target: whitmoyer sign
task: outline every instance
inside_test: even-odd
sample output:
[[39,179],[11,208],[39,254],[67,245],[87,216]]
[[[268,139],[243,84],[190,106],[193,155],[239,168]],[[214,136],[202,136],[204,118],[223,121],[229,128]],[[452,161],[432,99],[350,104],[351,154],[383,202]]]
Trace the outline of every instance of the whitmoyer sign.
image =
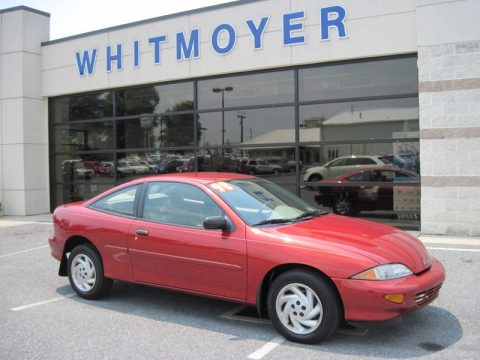
[[[113,45],[109,44],[104,48],[106,61],[105,72],[120,71],[126,66],[137,68],[141,67],[142,61],[151,61],[158,66],[162,61],[162,46],[172,40],[175,45],[175,53],[177,62],[199,58],[201,54],[200,29],[193,29],[188,32],[177,32],[173,40],[169,39],[167,34],[157,34],[149,37],[147,43],[142,43],[138,40],[134,40],[131,44],[118,43]],[[327,41],[331,39],[332,34],[341,39],[348,37],[345,23],[347,12],[343,6],[330,6],[319,9],[317,16],[319,16],[319,29],[317,41]],[[308,39],[304,31],[305,11],[298,11],[282,14],[283,46],[290,46],[306,44]],[[237,39],[237,29],[229,23],[222,23],[215,27],[211,35],[211,42],[210,51],[220,56],[224,56],[233,52]],[[101,50],[96,48],[79,51],[75,53],[77,67],[79,76],[90,76],[94,74],[96,64]],[[263,35],[268,27],[270,16],[265,16],[257,20],[247,19],[244,23],[252,40],[252,50],[261,50],[263,46]],[[143,45],[153,47],[153,55],[149,54],[150,59],[141,59]],[[134,54],[129,59],[130,64],[125,64],[124,54],[126,45],[131,47],[130,51]]]

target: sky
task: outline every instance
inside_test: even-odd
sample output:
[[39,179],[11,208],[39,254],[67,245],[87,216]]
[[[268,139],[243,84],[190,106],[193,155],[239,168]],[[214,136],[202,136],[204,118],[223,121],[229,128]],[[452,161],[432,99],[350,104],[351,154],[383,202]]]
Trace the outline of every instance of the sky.
[[117,0],[0,0],[0,9],[8,8],[23,5],[49,13],[51,14],[50,23],[50,40],[66,37],[96,30],[132,22],[208,6],[224,3],[233,2],[232,0],[137,0],[123,3]]

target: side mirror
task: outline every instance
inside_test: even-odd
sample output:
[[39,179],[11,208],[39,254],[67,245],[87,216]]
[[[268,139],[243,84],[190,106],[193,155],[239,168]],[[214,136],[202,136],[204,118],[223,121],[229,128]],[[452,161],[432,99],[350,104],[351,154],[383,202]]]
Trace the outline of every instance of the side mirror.
[[211,216],[213,217],[208,217],[203,221],[203,225],[205,229],[212,229],[212,230],[216,229],[227,230],[228,226],[227,220],[226,220],[224,216]]

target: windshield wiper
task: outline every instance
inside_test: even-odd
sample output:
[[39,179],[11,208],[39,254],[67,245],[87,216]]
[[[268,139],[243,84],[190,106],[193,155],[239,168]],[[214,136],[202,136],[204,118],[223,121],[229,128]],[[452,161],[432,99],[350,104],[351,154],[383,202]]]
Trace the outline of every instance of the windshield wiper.
[[325,215],[327,214],[326,212],[318,210],[314,210],[312,211],[308,211],[294,218],[293,221],[298,221],[310,218],[312,218]]
[[271,219],[263,220],[259,222],[252,225],[253,226],[257,226],[270,224],[274,224],[291,223],[292,221],[293,220],[281,218],[283,219]]

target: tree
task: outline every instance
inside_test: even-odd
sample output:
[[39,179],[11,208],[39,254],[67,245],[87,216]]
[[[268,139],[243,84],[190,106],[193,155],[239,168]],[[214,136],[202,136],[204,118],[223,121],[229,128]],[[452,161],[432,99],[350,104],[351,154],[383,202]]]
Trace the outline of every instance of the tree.
[[[180,114],[178,115],[165,115],[161,117],[162,127],[162,133],[163,143],[165,147],[182,146],[190,146],[194,144],[194,114]],[[171,109],[166,110],[169,112],[178,112],[192,110],[193,108],[193,102],[188,100],[189,101],[184,101],[177,104]],[[197,138],[200,139],[201,135],[201,126],[197,119]]]

